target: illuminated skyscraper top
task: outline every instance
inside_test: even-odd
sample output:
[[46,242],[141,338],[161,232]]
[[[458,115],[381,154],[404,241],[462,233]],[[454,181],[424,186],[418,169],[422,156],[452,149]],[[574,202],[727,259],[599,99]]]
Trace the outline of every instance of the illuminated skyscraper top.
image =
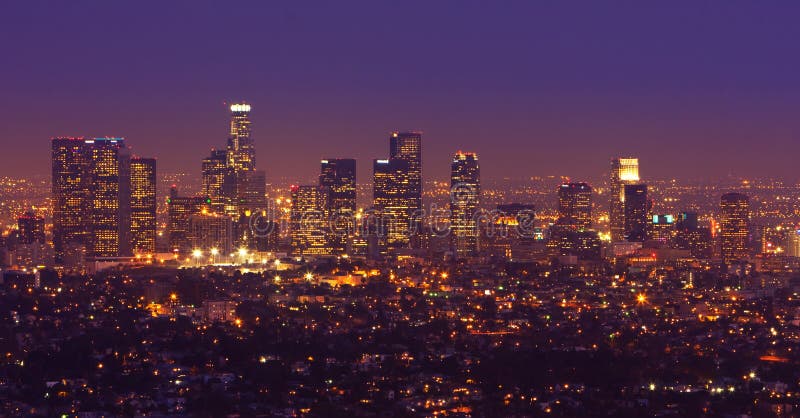
[[611,165],[610,188],[610,201],[609,214],[610,232],[612,241],[623,241],[625,229],[624,185],[638,183],[640,179],[639,172],[638,158],[614,158]]
[[231,104],[230,109],[231,113],[230,128],[227,147],[227,158],[228,168],[237,173],[244,171],[251,171],[255,169],[255,152],[254,143],[251,135],[251,131],[249,115],[251,108],[249,104],[241,103],[239,104]]
[[628,182],[638,182],[640,179],[639,175],[639,171],[638,158],[619,158],[615,160],[617,161],[616,168],[618,177],[621,181]]

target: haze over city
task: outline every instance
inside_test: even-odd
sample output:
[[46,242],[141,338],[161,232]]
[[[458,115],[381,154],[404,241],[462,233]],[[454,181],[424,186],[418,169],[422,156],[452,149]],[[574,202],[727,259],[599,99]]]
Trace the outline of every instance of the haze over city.
[[[664,4],[620,3],[458,2],[415,2],[389,3],[365,1],[308,4],[244,1],[232,6],[222,2],[116,3],[11,2],[0,9],[0,35],[5,39],[0,70],[0,146],[14,151],[0,154],[2,174],[34,174],[47,169],[48,138],[59,136],[121,136],[135,142],[139,154],[158,156],[162,172],[197,171],[197,161],[226,134],[225,104],[245,100],[254,105],[253,129],[267,176],[307,177],[321,156],[341,153],[364,161],[381,156],[385,135],[394,130],[421,130],[427,134],[425,168],[431,178],[446,179],[446,165],[453,148],[481,154],[485,179],[542,175],[601,178],[610,158],[619,154],[637,155],[647,166],[643,174],[656,178],[721,178],[727,176],[774,176],[796,181],[794,154],[800,152],[797,120],[800,62],[796,2],[702,4],[683,2]],[[360,177],[368,178],[367,166],[360,167]]]

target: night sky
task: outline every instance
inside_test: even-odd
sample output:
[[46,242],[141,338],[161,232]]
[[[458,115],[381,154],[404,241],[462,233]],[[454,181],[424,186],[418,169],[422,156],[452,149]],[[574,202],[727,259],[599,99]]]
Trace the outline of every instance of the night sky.
[[654,2],[568,2],[376,1],[287,1],[149,2],[2,2],[0,12],[0,175],[49,174],[49,138],[58,135],[125,136],[137,155],[158,157],[161,172],[183,170],[199,176],[200,160],[212,146],[225,146],[227,123],[226,102],[245,100],[250,103],[259,165],[270,178],[292,176],[304,181],[317,175],[321,157],[355,157],[360,161],[359,181],[369,181],[371,159],[386,157],[391,129],[424,130],[424,176],[445,178],[451,153],[458,150],[479,152],[484,179],[552,174],[594,179],[605,175],[611,157],[617,154],[639,156],[643,177],[778,176],[793,180],[800,179],[796,161],[800,152],[800,1]]

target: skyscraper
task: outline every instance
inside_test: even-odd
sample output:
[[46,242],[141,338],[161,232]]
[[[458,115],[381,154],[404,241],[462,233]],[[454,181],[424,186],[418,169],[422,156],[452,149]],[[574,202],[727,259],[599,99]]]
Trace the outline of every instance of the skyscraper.
[[121,166],[124,162],[126,149],[122,138],[96,138],[87,141],[91,174],[90,195],[90,209],[89,248],[88,255],[92,257],[115,257],[120,255],[121,235],[127,234],[127,225],[121,213],[122,208],[129,207],[129,200],[121,188],[121,184],[129,190],[129,179],[122,174]]
[[242,103],[240,104],[232,104],[230,107],[231,114],[230,127],[227,146],[227,165],[236,174],[243,171],[250,171],[255,169],[255,153],[254,142],[251,136],[251,132],[249,116],[251,108],[249,104]]
[[611,163],[610,196],[609,218],[611,241],[623,241],[625,229],[624,185],[629,184],[635,184],[639,182],[638,158],[614,158]]
[[393,132],[390,137],[390,150],[388,159],[375,160],[373,166],[374,179],[373,184],[373,205],[375,210],[379,212],[382,246],[387,251],[408,247],[416,242],[411,238],[416,238],[421,223],[422,209],[422,156],[421,132]]
[[130,160],[130,230],[132,251],[136,254],[151,254],[155,252],[156,227],[156,160],[152,158],[141,158],[135,157]]
[[748,246],[749,242],[749,200],[746,195],[738,193],[728,193],[721,196],[720,211],[720,235],[721,253],[723,262],[728,263],[746,259],[749,254]]
[[89,164],[84,138],[52,138],[52,181],[53,211],[53,240],[56,263],[63,263],[68,250],[68,246],[76,246],[87,247],[89,222],[89,205],[90,193],[89,186],[91,182]]
[[332,253],[328,240],[327,219],[327,190],[317,185],[291,186],[291,208],[290,229],[292,249],[298,254],[307,255],[324,255]]
[[649,223],[649,204],[647,194],[647,185],[643,184],[626,184],[624,187],[624,236],[628,241],[638,242],[647,240],[647,234]]
[[328,196],[327,206],[329,211],[332,229],[331,234],[331,247],[335,253],[344,253],[346,249],[348,236],[353,232],[356,207],[356,161],[352,159],[329,159],[321,160],[321,170],[319,180],[319,185],[327,190]]
[[473,153],[465,153],[459,152],[454,155],[451,165],[450,202],[450,226],[451,246],[457,258],[461,258],[476,253],[479,247],[478,237],[479,233],[477,215],[481,193],[480,180],[480,171],[477,154]]
[[380,247],[388,251],[408,247],[410,242],[411,217],[412,205],[408,198],[409,173],[408,162],[401,159],[389,159],[383,160],[379,159],[373,161],[373,206],[378,215],[377,234],[381,242]]
[[224,193],[224,189],[227,173],[227,151],[212,149],[210,155],[202,160],[202,191],[204,195],[211,199],[211,209],[218,213],[224,213],[226,197]]
[[559,186],[558,193],[558,211],[559,215],[558,224],[569,227],[576,230],[586,230],[591,228],[592,222],[592,188],[586,183],[566,183]]
[[130,208],[130,155],[122,138],[53,138],[52,143],[52,187],[54,202],[54,246],[56,254],[56,262],[62,263],[67,245],[84,246],[89,257],[113,257],[129,254]]
[[413,244],[413,239],[419,230],[422,213],[422,142],[422,132],[409,131],[407,132],[392,132],[390,139],[390,147],[389,160],[401,160],[407,162],[407,172],[405,180],[402,184],[401,191],[407,202],[408,209],[409,233],[409,243]]

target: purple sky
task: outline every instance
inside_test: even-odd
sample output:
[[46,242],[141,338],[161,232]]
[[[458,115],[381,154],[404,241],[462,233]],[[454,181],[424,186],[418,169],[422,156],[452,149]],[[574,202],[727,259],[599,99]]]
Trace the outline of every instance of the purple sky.
[[458,150],[479,152],[484,176],[492,178],[555,174],[581,179],[603,176],[613,154],[639,155],[643,177],[759,175],[799,179],[796,160],[800,152],[800,3],[795,1],[655,2],[578,2],[368,1],[284,2],[212,1],[93,2],[17,1],[0,4],[0,147],[0,176],[49,172],[49,138],[56,135],[125,136],[136,154],[158,157],[161,171],[187,170],[199,176],[200,160],[212,146],[224,146],[226,135],[226,101],[246,99],[251,105],[259,165],[270,177],[293,176],[303,179],[317,175],[320,157],[356,157],[362,181],[370,174],[370,160],[388,155],[388,133],[394,129],[423,129],[425,176],[446,177],[449,155]]

